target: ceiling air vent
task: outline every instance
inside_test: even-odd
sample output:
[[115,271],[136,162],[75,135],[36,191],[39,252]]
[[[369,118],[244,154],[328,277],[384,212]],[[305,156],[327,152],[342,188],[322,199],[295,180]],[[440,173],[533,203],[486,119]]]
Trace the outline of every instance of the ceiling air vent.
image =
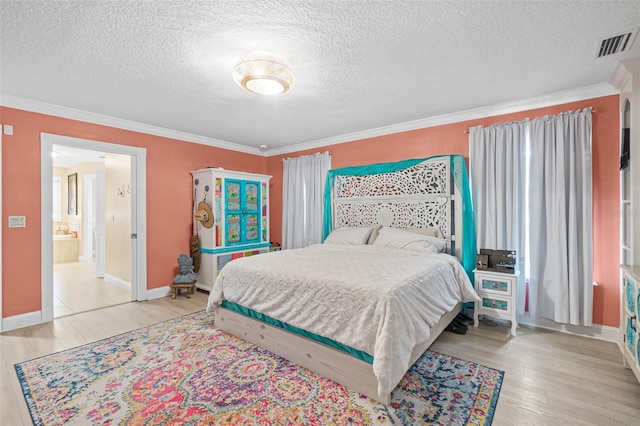
[[597,55],[596,53],[596,58],[600,58],[616,54],[630,50],[637,35],[638,30],[637,28],[619,35],[609,37],[599,41]]

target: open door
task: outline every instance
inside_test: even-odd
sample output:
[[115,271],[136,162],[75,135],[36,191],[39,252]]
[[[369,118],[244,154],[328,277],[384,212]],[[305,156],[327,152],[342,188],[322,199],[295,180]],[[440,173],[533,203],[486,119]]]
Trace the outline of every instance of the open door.
[[95,229],[95,240],[96,246],[95,250],[96,254],[96,276],[100,278],[105,278],[106,260],[106,247],[105,224],[105,170],[99,170],[96,174],[96,207],[97,211]]

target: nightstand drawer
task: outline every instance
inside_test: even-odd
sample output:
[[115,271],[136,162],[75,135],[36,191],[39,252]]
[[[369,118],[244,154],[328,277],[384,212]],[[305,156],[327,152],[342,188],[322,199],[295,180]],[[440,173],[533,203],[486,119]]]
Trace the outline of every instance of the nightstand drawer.
[[478,293],[483,292],[491,293],[499,295],[508,296],[512,296],[512,288],[514,284],[514,278],[502,278],[481,276],[476,278],[477,283],[477,287],[476,289]]
[[509,298],[502,299],[502,298],[493,297],[492,295],[480,294],[481,299],[480,306],[480,311],[484,311],[505,314],[512,314],[512,300]]

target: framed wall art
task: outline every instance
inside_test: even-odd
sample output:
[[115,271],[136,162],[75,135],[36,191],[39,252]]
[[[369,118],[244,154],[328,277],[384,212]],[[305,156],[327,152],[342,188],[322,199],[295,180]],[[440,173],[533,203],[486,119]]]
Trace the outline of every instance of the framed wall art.
[[77,190],[78,186],[77,181],[77,173],[73,173],[75,174],[68,175],[68,215],[77,215]]

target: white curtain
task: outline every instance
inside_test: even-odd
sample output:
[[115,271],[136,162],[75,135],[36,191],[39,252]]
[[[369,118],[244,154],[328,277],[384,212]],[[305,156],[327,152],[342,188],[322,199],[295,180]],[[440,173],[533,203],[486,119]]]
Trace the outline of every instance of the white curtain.
[[314,243],[320,243],[322,239],[323,213],[323,200],[325,180],[331,165],[331,158],[329,152],[325,152],[293,158],[283,159],[283,217],[282,221],[283,231],[283,249],[289,249],[305,247]]
[[529,312],[534,317],[550,319],[556,322],[590,326],[592,322],[592,187],[591,128],[592,122],[591,109],[580,112],[572,112],[534,120],[530,124],[530,180],[529,195],[530,257],[529,261],[530,277]]
[[469,149],[471,185],[476,234],[476,246],[480,249],[516,250],[518,267],[521,269],[518,282],[518,297],[517,306],[519,314],[524,312],[525,289],[524,281],[525,233],[525,214],[524,205],[526,193],[525,181],[526,159],[526,141],[527,121],[487,127],[480,126],[469,129]]

